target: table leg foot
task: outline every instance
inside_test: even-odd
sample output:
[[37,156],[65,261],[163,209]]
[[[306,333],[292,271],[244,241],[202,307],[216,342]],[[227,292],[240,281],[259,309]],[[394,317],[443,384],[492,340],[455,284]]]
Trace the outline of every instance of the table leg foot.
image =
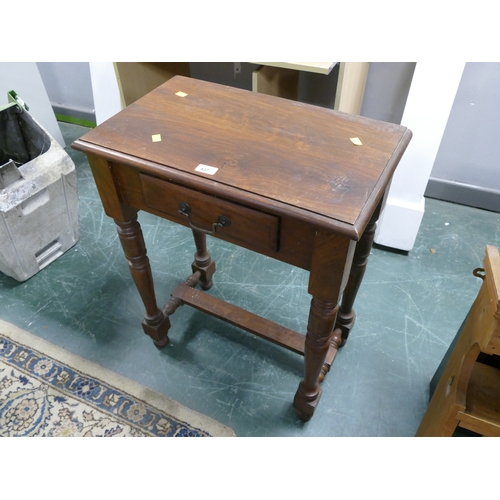
[[200,285],[203,290],[208,290],[212,287],[213,283],[212,277],[216,270],[216,265],[207,249],[206,240],[206,234],[194,229],[192,231],[196,246],[197,251],[196,251],[192,265],[192,270],[193,274],[198,271],[200,274]]
[[192,269],[193,273],[199,271],[201,274],[200,282],[199,283],[201,288],[206,291],[210,289],[213,285],[213,281],[211,277],[215,271],[215,262],[212,260],[208,266],[200,266],[193,262]]
[[311,304],[307,332],[305,340],[304,359],[304,378],[300,383],[294,398],[294,405],[298,417],[306,422],[312,417],[320,398],[321,390],[319,384],[322,379],[321,375],[325,364],[332,340],[335,336],[332,330],[338,309],[338,304],[327,302],[313,297]]
[[351,310],[347,315],[343,315],[339,312],[338,316],[337,316],[335,328],[340,330],[341,334],[341,337],[338,348],[343,347],[346,343],[349,335],[351,331],[354,326],[356,318],[356,314],[354,310]]
[[167,334],[170,327],[170,322],[167,316],[159,309],[157,305],[152,274],[140,224],[137,220],[137,210],[133,209],[126,209],[122,214],[122,219],[116,219],[117,229],[119,237],[125,256],[127,260],[130,272],[144,305],[146,310],[142,325],[145,333],[153,339],[155,345],[163,347],[168,344],[168,338]]
[[341,330],[339,328],[335,328],[331,338],[329,352],[328,350],[327,356],[320,373],[319,379],[319,383],[322,383],[326,375],[329,371],[334,360],[336,354],[340,346],[341,346],[342,336]]
[[165,347],[169,342],[168,331],[171,325],[170,322],[169,317],[165,315],[159,310],[158,313],[154,318],[145,317],[142,323],[142,326],[145,334],[149,336],[153,341],[155,346],[159,348]]
[[293,405],[297,416],[300,420],[305,421],[309,421],[312,417],[315,411],[321,397],[322,390],[319,387],[316,394],[310,395],[303,392],[302,384],[300,384],[294,398]]
[[169,344],[169,338],[168,336],[164,336],[166,337],[161,341],[157,341],[153,340],[154,345],[159,349],[161,349],[165,347],[165,346]]
[[342,340],[339,347],[344,346],[353,327],[355,322],[356,316],[353,306],[365,273],[369,256],[372,248],[379,212],[378,208],[367,225],[363,234],[356,246],[349,278],[343,294],[339,311],[336,321],[335,328],[339,328],[342,332]]

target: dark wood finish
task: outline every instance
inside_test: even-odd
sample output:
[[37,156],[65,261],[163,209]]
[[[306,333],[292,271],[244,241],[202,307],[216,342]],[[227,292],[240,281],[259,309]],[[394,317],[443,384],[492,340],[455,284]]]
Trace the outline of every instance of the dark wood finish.
[[104,209],[107,215],[113,218],[116,223],[121,244],[128,262],[130,271],[145,306],[146,310],[142,325],[144,332],[152,338],[156,346],[161,348],[169,344],[168,331],[170,327],[170,321],[157,306],[153,279],[140,224],[137,221],[137,210],[128,205],[122,204],[110,167],[107,161],[93,154],[88,154],[88,159]]
[[304,355],[304,335],[300,334],[236,306],[208,294],[195,289],[188,283],[183,283],[178,285],[172,293],[172,297],[179,300],[183,303],[205,312],[217,318],[239,327],[248,332],[271,341],[279,346],[284,347],[298,354]]
[[372,216],[359,242],[357,243],[350,274],[349,279],[343,294],[341,304],[335,325],[336,329],[340,330],[341,337],[340,346],[344,346],[355,323],[356,315],[353,306],[366,269],[375,234],[377,221],[380,211],[380,204]]
[[[274,97],[176,76],[133,104],[74,143],[72,147],[87,153],[106,214],[115,219],[131,272],[146,307],[144,330],[159,345],[168,341],[169,318],[180,305],[188,304],[304,356],[304,375],[294,398],[294,407],[300,419],[307,420],[313,415],[321,394],[320,383],[330,368],[338,348],[345,343],[355,318],[352,309],[372,244],[379,203],[412,134],[404,127],[394,125]],[[306,336],[289,330],[195,289],[199,283],[205,291],[211,287],[215,266],[206,245],[206,233],[311,272],[308,289],[312,297]],[[157,308],[152,277],[136,215],[139,209],[192,228],[196,247],[191,276],[173,292],[163,311]],[[195,169],[201,164],[216,168],[213,175]],[[161,142],[152,142],[152,135],[161,134]],[[363,146],[356,146],[350,139],[358,137]]]
[[146,308],[143,324],[144,332],[150,336],[158,347],[163,347],[168,344],[168,340],[167,332],[170,327],[169,317],[165,317],[157,305],[151,271],[140,225],[136,219],[137,215],[135,213],[130,221],[115,221],[118,227],[118,234],[132,277],[139,292]]
[[213,284],[212,277],[216,269],[216,265],[207,249],[206,240],[206,234],[196,230],[192,230],[196,248],[195,259],[192,265],[192,269],[193,273],[200,272],[200,286],[205,290],[209,290]]
[[[279,260],[283,261],[300,268],[309,270],[312,256],[312,244],[317,226],[306,220],[299,219],[299,214],[295,217],[290,216],[287,212],[288,207],[279,206],[274,208],[272,213],[279,218]],[[135,169],[127,166],[123,164],[111,164],[113,175],[120,188],[120,195],[123,203],[154,214],[182,225],[188,226],[187,218],[177,213],[170,213],[162,212],[153,208],[146,203],[141,177]],[[276,258],[277,252],[256,241],[239,239],[237,244],[243,247],[271,257]],[[253,203],[252,194],[246,193],[250,201],[245,206],[261,213],[267,208],[257,203]],[[226,193],[221,193],[218,188],[216,191],[217,197],[235,202],[239,199],[234,198]],[[227,232],[218,231],[217,238],[227,241],[233,242]],[[194,183],[193,189],[197,191],[204,186],[199,186],[206,179]],[[182,178],[177,178],[173,170],[169,176],[183,182]],[[270,204],[275,204],[274,200],[268,200]],[[220,186],[215,183],[214,190]]]
[[275,253],[278,249],[279,218],[274,216],[233,203],[169,182],[149,176],[141,175],[145,200],[149,207],[156,209],[172,217],[179,218],[179,205],[184,202],[190,207],[191,211],[189,220],[192,226],[198,227],[209,232],[213,231],[213,223],[222,215],[228,217],[231,222],[230,226],[215,229],[219,233],[223,233],[226,240],[231,241],[237,244],[246,242],[253,247],[266,249]]

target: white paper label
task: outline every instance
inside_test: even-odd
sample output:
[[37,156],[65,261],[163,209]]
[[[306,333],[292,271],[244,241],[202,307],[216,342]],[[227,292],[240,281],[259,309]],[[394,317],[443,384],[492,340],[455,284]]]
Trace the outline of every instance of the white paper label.
[[195,171],[197,171],[205,173],[210,175],[214,175],[218,170],[218,168],[210,166],[205,165],[203,164],[199,164],[195,169]]

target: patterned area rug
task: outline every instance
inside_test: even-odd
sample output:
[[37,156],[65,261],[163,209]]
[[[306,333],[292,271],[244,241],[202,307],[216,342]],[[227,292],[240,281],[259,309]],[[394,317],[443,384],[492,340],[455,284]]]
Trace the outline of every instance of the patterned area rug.
[[184,437],[213,436],[234,436],[234,432],[229,428],[207,417],[197,413],[162,395],[51,344],[16,327],[0,320],[0,436],[74,436],[89,437],[93,436]]

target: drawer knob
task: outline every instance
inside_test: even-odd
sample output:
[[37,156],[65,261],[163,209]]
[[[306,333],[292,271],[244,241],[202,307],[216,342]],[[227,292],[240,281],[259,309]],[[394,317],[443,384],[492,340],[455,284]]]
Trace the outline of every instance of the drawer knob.
[[220,215],[218,218],[216,225],[220,227],[228,227],[231,225],[231,221],[230,220],[227,216],[223,215]]
[[207,230],[203,228],[197,226],[192,223],[190,219],[191,208],[188,204],[184,202],[180,202],[178,213],[187,217],[189,226],[193,229],[204,233],[212,235],[216,233],[217,227],[228,227],[231,225],[231,221],[228,216],[223,215],[219,215],[217,221],[212,224],[212,230]]
[[191,210],[190,206],[186,203],[184,202],[180,202],[179,205],[179,213],[183,215],[189,216]]

